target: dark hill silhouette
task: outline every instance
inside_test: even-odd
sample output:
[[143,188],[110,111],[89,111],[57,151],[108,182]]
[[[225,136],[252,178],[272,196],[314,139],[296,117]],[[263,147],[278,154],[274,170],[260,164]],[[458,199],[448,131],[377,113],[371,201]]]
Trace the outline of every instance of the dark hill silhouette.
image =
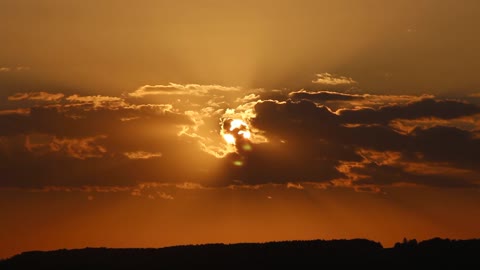
[[182,266],[218,265],[225,269],[246,266],[252,266],[256,268],[272,265],[288,265],[293,266],[310,265],[376,265],[381,266],[400,265],[408,265],[415,266],[419,263],[427,263],[431,265],[480,265],[480,239],[470,240],[453,240],[436,238],[418,243],[414,240],[409,241],[405,239],[402,243],[397,243],[394,248],[383,248],[381,244],[366,239],[342,240],[332,240],[292,241],[261,243],[221,244],[214,244],[178,246],[154,249],[128,249],[90,248],[69,250],[45,251],[34,251],[26,252],[0,262],[0,269],[177,269]]

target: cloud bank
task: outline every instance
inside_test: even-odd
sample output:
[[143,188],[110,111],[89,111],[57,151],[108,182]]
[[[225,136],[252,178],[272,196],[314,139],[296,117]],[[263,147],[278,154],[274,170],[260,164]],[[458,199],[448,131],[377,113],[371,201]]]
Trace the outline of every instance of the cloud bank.
[[[34,105],[23,103],[26,107],[0,110],[0,168],[2,172],[0,188],[41,189],[47,187],[79,188],[84,187],[131,187],[144,183],[168,184],[180,187],[186,183],[193,187],[206,187],[257,186],[267,184],[279,184],[292,189],[301,189],[306,185],[315,185],[322,188],[348,187],[361,191],[381,191],[384,186],[428,186],[446,188],[478,188],[480,184],[480,131],[480,106],[466,101],[436,98],[430,95],[413,96],[393,95],[350,94],[330,91],[310,91],[303,89],[280,95],[261,89],[244,89],[229,86],[170,83],[166,85],[146,85],[121,96],[90,95],[41,92],[15,94],[7,98],[9,103],[35,101]],[[235,119],[240,119],[244,124],[238,132],[230,130],[234,140],[227,143],[222,136],[224,128]],[[355,83],[349,78],[324,74],[316,78],[328,81],[332,84]],[[158,192],[157,198],[174,199],[170,195]],[[235,136],[248,130],[249,136]]]

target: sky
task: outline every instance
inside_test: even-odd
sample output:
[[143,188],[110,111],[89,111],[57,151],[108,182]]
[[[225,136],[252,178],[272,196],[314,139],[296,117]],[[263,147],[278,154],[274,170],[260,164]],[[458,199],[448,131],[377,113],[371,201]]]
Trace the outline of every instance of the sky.
[[391,2],[377,0],[301,1],[214,1],[180,0],[176,1],[76,0],[0,0],[0,259],[25,251],[91,247],[159,247],[182,244],[256,242],[303,239],[369,238],[388,247],[406,237],[422,240],[435,237],[480,238],[480,78],[480,2],[473,0],[410,0]]

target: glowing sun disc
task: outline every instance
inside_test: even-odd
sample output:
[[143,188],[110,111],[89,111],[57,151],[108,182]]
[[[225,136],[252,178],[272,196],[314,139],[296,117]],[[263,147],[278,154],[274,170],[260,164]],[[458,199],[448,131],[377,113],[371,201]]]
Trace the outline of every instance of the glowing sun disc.
[[247,124],[242,120],[240,119],[235,119],[231,121],[230,126],[230,131],[233,131],[234,129],[241,128],[242,126],[246,128],[248,128]]
[[231,134],[224,134],[223,137],[225,141],[229,144],[235,144],[235,140],[236,141],[233,135]]
[[246,122],[240,119],[233,119],[229,121],[228,125],[229,123],[228,129],[224,129],[222,132],[222,135],[225,141],[229,144],[235,145],[236,141],[239,137],[240,136],[248,140],[250,139],[252,135]]

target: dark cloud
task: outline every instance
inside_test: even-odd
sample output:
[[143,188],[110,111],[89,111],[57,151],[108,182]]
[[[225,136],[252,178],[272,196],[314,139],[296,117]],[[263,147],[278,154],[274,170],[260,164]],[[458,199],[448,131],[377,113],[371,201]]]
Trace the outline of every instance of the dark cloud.
[[[107,147],[108,137],[95,140],[81,140],[56,139],[59,149],[41,152],[31,151],[24,146],[26,138],[21,135],[10,139],[7,143],[8,147],[0,147],[0,168],[2,175],[1,187],[8,187],[37,188],[44,186],[65,186],[78,187],[87,185],[100,186],[130,186],[145,182],[195,182],[206,183],[215,176],[212,167],[216,159],[200,150],[190,142],[176,142],[172,139],[169,146],[158,146],[152,147],[164,150],[160,158],[133,159],[121,152],[123,147],[118,144],[115,149]],[[160,141],[166,138],[159,138]]]
[[470,168],[477,170],[480,168],[480,161],[477,154],[480,153],[480,139],[474,133],[456,128],[450,127],[437,126],[432,128],[424,129],[417,128],[411,133],[412,143],[409,150],[412,152],[417,152],[422,154],[422,160],[441,161],[445,161],[456,164],[456,166]]
[[390,165],[381,165],[374,163],[368,163],[361,166],[352,168],[351,173],[363,175],[364,177],[354,182],[355,185],[370,185],[381,186],[399,184],[409,184],[423,186],[428,186],[450,188],[465,188],[480,187],[480,186],[470,179],[464,179],[457,176],[437,174],[418,174],[407,172],[404,168]]
[[55,185],[64,186],[105,185],[134,185],[141,182],[177,182],[181,181],[204,182],[209,180],[212,173],[210,168],[216,159],[200,149],[196,140],[188,137],[179,138],[178,133],[182,127],[195,124],[190,117],[180,112],[173,112],[168,104],[160,105],[144,105],[118,104],[119,98],[105,98],[101,96],[82,97],[74,96],[64,103],[53,106],[35,106],[26,114],[8,114],[0,115],[0,169],[2,177],[1,187],[38,187]]
[[[401,153],[403,162],[442,162],[457,168],[473,169],[480,177],[478,157],[480,140],[472,132],[452,127],[435,126],[427,129],[418,128],[407,134],[399,133],[387,125],[388,121],[399,118],[413,119],[423,117],[436,117],[449,119],[477,113],[478,107],[471,104],[454,101],[423,100],[402,106],[390,106],[375,110],[367,110],[374,113],[365,113],[366,110],[348,110],[349,119],[361,119],[362,125],[345,126],[345,114],[337,115],[323,106],[318,106],[311,102],[303,100],[299,102],[285,102],[267,101],[258,103],[255,108],[258,116],[252,121],[253,125],[264,131],[272,145],[278,142],[285,142],[276,146],[282,148],[296,158],[280,165],[290,168],[279,167],[282,175],[304,175],[304,171],[309,172],[303,166],[324,166],[337,170],[340,163],[349,162],[356,164],[355,169],[343,176],[348,176],[352,172],[365,174],[369,176],[353,184],[357,185],[407,183],[447,187],[459,186],[466,187],[478,186],[472,178],[464,179],[446,175],[418,175],[406,171],[402,168],[389,165],[376,166],[370,165],[366,166],[358,155],[356,150],[364,148],[380,151],[395,151]],[[327,179],[342,178],[342,174],[321,168],[314,178],[321,182]],[[247,161],[254,155],[262,155],[254,152],[245,156]],[[268,160],[262,160],[255,164],[268,164]],[[260,166],[250,171],[261,171],[263,166]],[[277,153],[270,156],[277,158],[281,156]],[[263,165],[266,171],[274,170]],[[317,159],[316,165],[310,163]]]
[[[59,136],[78,137],[91,136],[106,133],[111,133],[120,129],[139,128],[143,125],[184,125],[193,124],[189,117],[166,110],[165,107],[151,106],[128,107],[109,109],[111,108],[98,108],[92,111],[89,106],[80,106],[76,107],[32,107],[29,114],[12,114],[0,115],[0,136],[14,135],[36,133],[41,133],[54,134]],[[123,119],[136,119],[136,121],[120,121]]]
[[340,115],[343,123],[377,124],[386,124],[395,119],[415,119],[428,117],[444,119],[451,119],[480,113],[480,107],[476,105],[459,101],[445,100],[424,99],[422,100],[402,105],[394,105],[386,106],[376,109],[367,108],[355,110],[340,110]]
[[329,128],[338,128],[338,116],[334,114],[326,107],[322,106],[318,106],[311,102],[307,101],[294,102],[290,101],[283,102],[269,101],[259,103],[254,107],[257,114],[255,118],[252,122],[256,127],[263,130],[269,135],[273,137],[283,137],[308,136],[312,135],[316,137],[321,133],[328,137],[329,132]]
[[[343,176],[336,168],[340,160],[334,157],[342,154],[334,152],[327,152],[332,146],[320,143],[307,145],[306,143],[301,145],[296,142],[273,143],[254,145],[251,151],[244,151],[239,154],[234,153],[226,156],[224,163],[224,174],[222,175],[227,183],[232,183],[254,185],[269,183],[310,182],[327,182]],[[359,158],[352,155],[352,159]]]

